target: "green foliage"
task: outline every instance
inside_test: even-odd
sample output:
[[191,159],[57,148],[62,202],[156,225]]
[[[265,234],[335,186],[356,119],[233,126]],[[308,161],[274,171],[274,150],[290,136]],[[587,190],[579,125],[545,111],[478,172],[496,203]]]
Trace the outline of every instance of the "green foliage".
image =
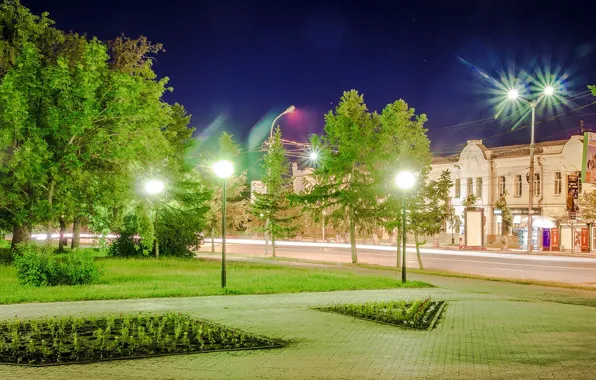
[[582,219],[589,221],[596,221],[596,189],[588,192],[583,192],[579,197],[578,203],[582,214]]
[[135,315],[77,318],[73,317],[32,320],[21,320],[17,319],[0,323],[0,362],[22,364],[51,364],[95,361],[124,358],[200,352],[227,349],[273,348],[283,346],[283,342],[255,336],[233,329],[203,321],[195,320],[183,314],[166,313],[161,315],[145,315],[140,313]]
[[123,223],[119,232],[119,236],[110,245],[108,251],[108,256],[121,257],[148,256],[151,252],[154,236],[153,224],[150,219],[146,209],[142,207],[138,207],[135,213],[127,214],[124,218]]
[[513,224],[513,217],[510,209],[508,206],[506,199],[506,192],[498,198],[494,208],[501,211],[501,227],[502,225],[501,233],[503,237],[505,244],[507,241],[507,237],[511,232]]
[[13,263],[14,257],[12,250],[8,247],[0,247],[0,265],[10,265]]
[[476,205],[477,199],[476,195],[472,194],[468,194],[464,200],[462,201],[462,205],[465,207],[473,207]]
[[[247,180],[246,171],[236,173],[226,180],[226,228],[231,231],[236,231],[244,227],[249,220],[248,205],[248,200],[242,197],[247,188]],[[211,190],[211,198],[209,202],[209,209],[206,215],[207,222],[206,229],[211,237],[219,236],[221,231],[222,211],[222,180],[214,175],[210,164],[203,173],[207,187]],[[218,139],[218,149],[215,151],[206,150],[202,155],[205,162],[214,163],[219,160],[225,159],[237,164],[240,157],[240,147],[234,140],[232,136],[224,131]]]
[[428,329],[436,315],[439,311],[444,301],[433,301],[429,298],[424,300],[408,301],[367,302],[366,304],[341,304],[333,305],[329,307],[319,308],[319,310],[338,313],[364,319],[391,324],[402,327],[406,327],[420,329]]
[[87,252],[76,252],[58,256],[53,254],[53,248],[46,246],[41,246],[34,244],[19,245],[17,252],[15,253],[14,264],[18,272],[18,277],[21,284],[35,286],[80,285],[90,284],[98,280],[102,271],[94,261],[92,256]]
[[262,178],[262,182],[266,188],[266,193],[260,194],[255,194],[255,200],[251,207],[251,212],[255,220],[260,221],[260,230],[265,231],[270,235],[273,247],[276,239],[295,236],[298,227],[296,223],[297,216],[297,210],[290,205],[289,196],[292,192],[291,181],[291,177],[288,176],[289,172],[289,163],[286,158],[286,152],[281,141],[281,130],[278,126],[269,141],[269,147],[263,159],[263,168],[265,172]]
[[448,195],[453,184],[451,180],[449,170],[444,170],[438,180],[431,180],[426,183],[422,184],[422,189],[418,190],[406,205],[410,211],[409,216],[408,230],[417,235],[429,236],[437,234],[443,230],[449,213]]

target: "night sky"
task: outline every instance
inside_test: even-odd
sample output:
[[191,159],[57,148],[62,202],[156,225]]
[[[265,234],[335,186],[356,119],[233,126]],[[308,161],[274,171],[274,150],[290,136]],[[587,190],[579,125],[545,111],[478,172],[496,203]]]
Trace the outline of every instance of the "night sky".
[[[109,40],[122,33],[131,37],[145,35],[153,42],[163,43],[166,52],[158,55],[154,67],[159,76],[169,76],[174,91],[165,99],[182,103],[193,116],[198,135],[214,136],[224,129],[236,135],[247,149],[260,143],[268,134],[272,119],[292,103],[299,111],[279,121],[285,138],[305,141],[310,133],[322,131],[324,113],[333,108],[344,90],[356,89],[363,93],[370,110],[380,110],[388,103],[401,98],[429,117],[428,128],[434,152],[445,153],[460,150],[468,138],[483,138],[487,145],[526,143],[529,139],[529,128],[510,131],[518,119],[453,126],[495,116],[496,110],[491,104],[493,85],[478,74],[479,70],[496,79],[501,71],[533,72],[547,68],[569,76],[563,84],[568,97],[584,94],[587,84],[596,84],[596,21],[587,1],[511,1],[507,0],[451,1],[392,1],[233,1],[39,0],[21,0],[35,13],[49,11],[58,28]],[[537,141],[564,138],[578,131],[580,118],[596,132],[595,104],[540,124],[537,131]],[[582,96],[555,110],[545,109],[539,112],[537,121],[568,112],[596,100],[593,96]]]

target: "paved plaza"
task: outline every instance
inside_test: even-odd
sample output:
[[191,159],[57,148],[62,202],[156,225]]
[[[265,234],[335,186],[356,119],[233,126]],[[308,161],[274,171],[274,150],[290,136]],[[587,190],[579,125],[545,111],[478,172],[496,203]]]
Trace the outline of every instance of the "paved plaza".
[[[439,282],[440,288],[376,290],[288,294],[74,302],[45,304],[25,304],[0,306],[0,318],[23,317],[41,317],[49,315],[83,315],[143,311],[147,312],[176,311],[239,328],[252,333],[286,340],[291,343],[282,349],[212,353],[41,368],[0,366],[0,379],[288,379],[587,379],[596,377],[596,337],[595,308],[581,303],[591,304],[595,293],[472,280],[426,277],[423,280]],[[450,301],[434,331],[413,331],[314,310],[309,307],[341,302],[360,302],[399,299],[413,299],[428,297]],[[567,295],[573,304],[564,304]],[[556,303],[546,300],[552,296]]]

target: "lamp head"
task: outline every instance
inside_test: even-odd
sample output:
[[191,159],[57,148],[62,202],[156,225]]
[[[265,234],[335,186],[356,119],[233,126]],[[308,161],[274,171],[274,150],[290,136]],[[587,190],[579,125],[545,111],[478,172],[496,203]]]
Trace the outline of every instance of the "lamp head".
[[311,151],[309,155],[309,159],[314,162],[318,161],[319,157],[319,154],[315,151]]
[[549,96],[553,95],[555,91],[553,87],[549,85],[545,87],[543,93],[544,91],[544,95]]
[[508,92],[508,98],[511,100],[516,100],[519,96],[519,91],[516,89],[510,89]]
[[289,113],[295,112],[293,111],[297,108],[293,105],[291,105],[291,106],[287,108],[284,112],[284,114]]
[[164,190],[165,186],[164,182],[160,180],[148,180],[145,184],[145,191],[149,194],[158,194],[162,192]]
[[401,171],[396,177],[395,182],[398,187],[403,190],[407,190],[412,188],[415,184],[416,179],[413,173],[409,171]]
[[234,165],[229,161],[225,160],[221,160],[213,164],[212,168],[215,174],[219,177],[224,179],[228,178],[233,174],[234,170]]

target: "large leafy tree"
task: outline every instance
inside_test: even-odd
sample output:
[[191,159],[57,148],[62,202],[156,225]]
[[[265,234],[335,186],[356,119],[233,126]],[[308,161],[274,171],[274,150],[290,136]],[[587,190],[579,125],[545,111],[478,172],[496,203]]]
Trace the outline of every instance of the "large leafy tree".
[[255,200],[251,207],[251,212],[256,220],[266,223],[260,228],[270,235],[272,247],[272,256],[276,257],[275,242],[277,238],[289,237],[294,236],[298,228],[296,211],[290,204],[289,196],[292,192],[291,179],[288,175],[289,173],[289,163],[286,157],[286,152],[281,140],[281,131],[278,125],[273,135],[269,140],[268,148],[263,159],[263,165],[264,173],[261,180],[266,188],[266,193],[259,193],[255,194]]
[[[427,119],[425,114],[417,115],[414,108],[410,108],[404,100],[399,100],[385,106],[380,116],[380,125],[378,133],[379,139],[377,147],[377,169],[373,173],[376,183],[377,199],[381,200],[378,216],[382,224],[389,230],[401,231],[402,227],[401,211],[403,206],[403,198],[394,181],[396,174],[402,170],[408,170],[417,174],[421,178],[425,177],[430,167],[431,156],[430,151],[430,144],[424,125]],[[396,266],[401,267],[401,241],[396,246]]]
[[[75,221],[75,234],[82,218],[101,225],[101,215],[113,216],[132,196],[137,173],[148,167],[156,166],[183,150],[171,137],[182,132],[189,135],[171,122],[180,108],[171,107],[161,100],[168,78],[158,79],[152,69],[148,55],[162,49],[157,45],[152,45],[144,38],[132,40],[120,36],[109,47],[99,41],[72,34],[65,34],[50,27],[51,21],[44,15],[40,17],[32,16],[16,0],[4,4],[0,28],[11,37],[2,46],[2,51],[12,52],[1,57],[3,72],[0,84],[0,152],[3,165],[0,170],[2,218],[13,226],[13,244],[26,239],[31,226],[42,223],[50,227],[58,218],[63,226],[65,217]],[[14,36],[15,24],[21,25],[20,35]]]
[[419,247],[426,243],[418,241],[420,236],[432,236],[444,231],[449,210],[448,197],[450,189],[453,185],[451,180],[449,171],[445,170],[441,174],[438,180],[431,180],[424,183],[416,191],[408,200],[407,207],[409,211],[408,222],[406,229],[414,235],[417,257],[420,269],[423,269],[423,265]]
[[357,264],[356,235],[357,224],[363,225],[375,218],[377,207],[377,200],[374,185],[374,177],[369,174],[375,171],[377,141],[377,131],[379,123],[378,115],[369,113],[363,97],[355,90],[344,92],[337,107],[325,115],[324,134],[320,137],[315,135],[311,140],[313,148],[320,152],[320,163],[314,172],[315,182],[303,199],[316,214],[327,209],[327,219],[335,228],[347,221],[351,248],[352,262]]

